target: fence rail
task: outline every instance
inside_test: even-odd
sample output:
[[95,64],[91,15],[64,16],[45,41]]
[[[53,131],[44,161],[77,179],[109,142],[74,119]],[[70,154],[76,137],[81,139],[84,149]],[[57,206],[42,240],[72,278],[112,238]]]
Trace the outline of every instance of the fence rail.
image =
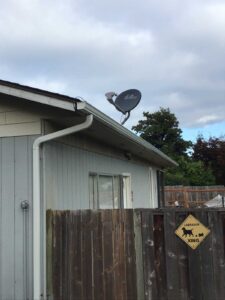
[[[138,210],[62,211],[47,211],[47,269],[48,279],[47,286],[49,299],[62,300],[149,300],[220,300],[225,299],[225,209],[210,209],[142,209]],[[212,231],[197,249],[193,250],[175,235],[175,230],[190,213],[198,219]]]
[[164,190],[165,192],[165,202],[166,206],[180,206],[188,208],[191,207],[199,207],[203,206],[204,203],[210,200],[219,194],[223,196],[225,196],[225,187],[223,186],[170,186],[166,186]]

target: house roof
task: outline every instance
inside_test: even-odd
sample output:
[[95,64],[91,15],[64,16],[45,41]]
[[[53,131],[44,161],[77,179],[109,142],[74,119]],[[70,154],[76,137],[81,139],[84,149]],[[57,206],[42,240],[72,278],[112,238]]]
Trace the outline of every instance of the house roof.
[[[0,93],[14,97],[38,103],[73,112],[76,108],[84,114],[93,114],[95,122],[94,125],[95,133],[100,131],[101,133],[100,139],[107,141],[117,147],[130,152],[136,155],[154,163],[162,168],[174,166],[178,164],[155,147],[138,136],[108,116],[85,101],[81,101],[80,99],[31,87],[14,83],[8,81],[0,80]],[[110,141],[108,141],[109,133],[110,131]]]

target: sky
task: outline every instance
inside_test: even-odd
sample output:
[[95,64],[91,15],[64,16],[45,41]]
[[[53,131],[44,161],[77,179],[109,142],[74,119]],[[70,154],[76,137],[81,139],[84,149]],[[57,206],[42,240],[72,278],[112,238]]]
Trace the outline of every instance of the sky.
[[84,99],[120,123],[121,113],[117,112],[113,106],[106,101],[104,94],[109,91],[121,92],[131,88],[139,89],[142,94],[142,100],[132,113],[130,118],[125,125],[129,129],[141,119],[143,111],[155,112],[161,107],[168,108],[177,116],[185,139],[194,140],[199,133],[206,137],[225,135],[225,1],[215,0],[119,0],[62,0],[0,0],[0,79],[28,85]]

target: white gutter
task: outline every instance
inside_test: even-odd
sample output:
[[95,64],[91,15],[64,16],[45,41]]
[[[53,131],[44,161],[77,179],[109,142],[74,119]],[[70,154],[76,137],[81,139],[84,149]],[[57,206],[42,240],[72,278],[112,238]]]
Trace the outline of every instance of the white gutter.
[[[91,114],[86,117],[86,121],[81,124],[70,127],[59,131],[42,136],[38,137],[34,142],[33,147],[33,300],[46,299],[46,259],[45,254],[46,250],[41,248],[41,197],[40,170],[40,146],[45,142],[52,140],[81,131],[91,126],[93,119],[93,115]],[[45,210],[46,205],[43,203],[44,220],[43,221],[43,241],[45,246],[45,222]],[[43,262],[41,259],[42,252],[43,250]],[[40,273],[43,266],[43,274]]]
[[12,96],[30,101],[47,105],[54,107],[71,111],[74,111],[74,105],[76,102],[76,108],[79,110],[84,109],[86,105],[86,103],[82,101],[78,102],[61,100],[62,99],[57,99],[56,97],[52,97],[29,91],[22,90],[20,89],[2,85],[0,83],[0,93],[1,93]]
[[178,164],[172,159],[158,149],[148,142],[138,136],[131,131],[114,120],[91,105],[90,104],[86,102],[85,105],[84,111],[89,114],[92,114],[96,117],[94,118],[107,126],[107,127],[111,128],[115,131],[122,135],[123,137],[128,139],[132,142],[137,144],[138,146],[142,146],[145,150],[150,151],[154,154],[162,159],[167,166],[167,167],[171,167],[178,166]]

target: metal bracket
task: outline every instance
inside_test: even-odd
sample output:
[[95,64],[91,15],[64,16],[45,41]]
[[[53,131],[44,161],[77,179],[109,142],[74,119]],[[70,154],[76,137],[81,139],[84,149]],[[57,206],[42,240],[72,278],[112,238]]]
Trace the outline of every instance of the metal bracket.
[[21,209],[26,210],[28,210],[29,206],[29,202],[25,200],[21,202]]
[[85,100],[80,97],[76,97],[75,99],[74,97],[73,108],[74,106],[74,111],[81,110],[85,109],[86,105],[87,104],[83,101]]

